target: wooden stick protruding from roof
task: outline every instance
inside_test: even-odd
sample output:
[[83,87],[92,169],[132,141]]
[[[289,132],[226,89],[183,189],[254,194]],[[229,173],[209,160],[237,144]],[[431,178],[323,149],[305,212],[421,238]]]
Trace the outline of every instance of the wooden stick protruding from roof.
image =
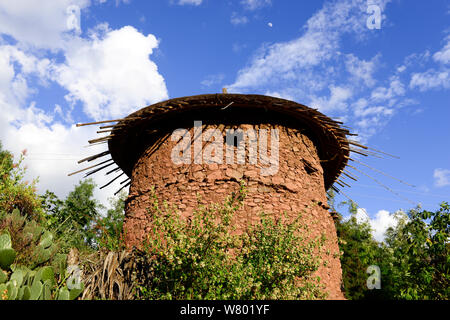
[[348,143],[356,146],[367,150],[371,150],[376,152],[382,154],[395,158],[400,159],[400,157],[390,154],[380,150],[374,149],[375,148],[365,146],[360,144],[356,141],[352,140],[348,140]]
[[129,186],[130,184],[131,186],[131,181],[129,182],[123,186],[117,191],[113,194],[116,195],[123,189]]
[[90,145],[91,144],[96,143],[112,139],[113,136],[114,138],[114,134],[110,134],[110,135],[95,139],[90,140],[88,141]]
[[76,174],[98,166],[104,164],[108,162],[113,161],[113,159],[109,159],[107,160],[102,162],[86,168],[67,174],[69,175],[67,176],[71,176]]
[[86,161],[88,161],[89,162],[107,155],[110,154],[110,151],[105,151],[98,154],[91,156],[85,158],[78,161],[78,164],[80,164]]
[[126,173],[122,172],[121,174],[110,181],[106,184],[100,187],[100,189],[102,189],[108,186],[118,179]]
[[115,164],[114,160],[113,162],[107,164],[99,168],[93,170],[85,174],[86,175],[82,178],[85,178],[102,170],[105,168],[109,167]]
[[111,120],[109,120],[99,121],[87,123],[80,123],[76,124],[76,127],[78,127],[92,125],[107,123],[115,122],[126,121],[138,119],[140,118],[132,117],[128,118],[128,117],[126,118]]

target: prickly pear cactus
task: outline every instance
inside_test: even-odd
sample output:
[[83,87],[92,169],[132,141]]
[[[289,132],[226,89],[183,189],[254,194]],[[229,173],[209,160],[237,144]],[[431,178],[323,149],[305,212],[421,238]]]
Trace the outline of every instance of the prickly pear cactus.
[[12,249],[11,242],[11,238],[9,234],[10,233],[5,232],[1,234],[0,235],[0,268],[5,270],[9,268],[10,266],[14,261],[16,256],[16,252]]
[[23,266],[17,266],[13,265],[10,273],[0,269],[0,273],[3,274],[2,280],[5,280],[0,283],[0,300],[70,300],[76,299],[82,292],[84,288],[82,284],[77,288],[70,289],[65,285],[58,285],[52,267],[47,266],[35,270],[31,270]]
[[[84,288],[83,284],[81,283],[74,287],[66,280],[70,277],[70,273],[67,274],[62,266],[62,281],[57,282],[53,267],[49,266],[40,267],[33,270],[21,265],[13,264],[16,257],[16,253],[12,246],[10,234],[4,230],[0,235],[0,300],[49,300],[53,299],[64,300],[72,300],[77,298],[82,292]],[[49,232],[41,229],[37,232],[32,234],[33,240],[39,241],[34,250],[36,256],[35,263],[38,265],[48,262],[54,250],[53,235]]]
[[[4,232],[8,231],[13,237],[14,241],[13,246],[16,250],[15,258],[17,262],[21,263],[33,268],[46,264],[54,258],[58,250],[58,246],[54,240],[53,234],[47,230],[37,222],[29,219],[21,214],[18,210],[14,210],[12,213],[4,214],[1,217]],[[10,249],[11,237],[8,238],[2,235],[0,238],[0,250],[5,251],[2,255],[7,261],[11,260],[13,253]],[[7,269],[6,262],[4,262],[3,267],[0,265],[3,269]],[[27,251],[18,250],[18,248],[25,248]],[[1,249],[4,247],[8,249]]]

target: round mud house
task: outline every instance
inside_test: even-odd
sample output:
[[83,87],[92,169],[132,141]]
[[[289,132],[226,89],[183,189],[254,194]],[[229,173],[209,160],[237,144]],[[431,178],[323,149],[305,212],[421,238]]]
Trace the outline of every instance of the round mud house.
[[[112,160],[129,178],[130,189],[125,208],[124,235],[127,247],[139,247],[153,228],[146,209],[152,207],[155,196],[160,203],[166,201],[169,205],[177,207],[183,216],[188,217],[199,204],[221,203],[233,192],[237,192],[243,182],[248,190],[242,208],[232,217],[236,233],[242,232],[247,225],[258,222],[261,212],[277,217],[284,216],[292,220],[301,214],[301,221],[309,230],[312,236],[324,235],[327,254],[320,254],[324,263],[316,273],[321,278],[330,299],[342,299],[341,283],[342,275],[335,225],[327,204],[326,191],[336,183],[349,158],[349,142],[346,137],[350,133],[337,122],[325,116],[316,110],[289,100],[259,95],[225,94],[207,94],[173,99],[148,106],[120,120],[110,129],[111,134],[105,138],[90,141],[91,143],[99,141],[107,142]],[[101,154],[87,160],[97,159]]]

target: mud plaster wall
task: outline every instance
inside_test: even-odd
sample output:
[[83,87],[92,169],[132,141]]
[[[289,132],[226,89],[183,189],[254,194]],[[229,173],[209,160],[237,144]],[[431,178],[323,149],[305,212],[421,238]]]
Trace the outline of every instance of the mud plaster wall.
[[[151,227],[146,209],[152,206],[150,194],[152,186],[160,203],[164,200],[177,206],[183,216],[189,216],[199,203],[198,194],[202,204],[221,203],[230,194],[239,190],[241,180],[245,181],[248,193],[242,209],[236,213],[233,222],[236,227],[236,232],[240,232],[250,223],[257,222],[261,211],[278,216],[284,212],[288,213],[289,219],[296,217],[298,212],[302,212],[302,223],[307,225],[313,236],[324,234],[326,238],[325,248],[329,250],[329,254],[322,254],[322,259],[326,261],[326,266],[321,266],[317,273],[329,294],[329,299],[342,299],[341,284],[341,268],[335,226],[328,210],[323,174],[316,148],[312,141],[298,130],[270,124],[243,124],[232,127],[244,130],[253,129],[278,129],[279,137],[279,169],[275,175],[261,176],[261,167],[266,167],[258,160],[257,164],[249,164],[248,152],[245,164],[226,164],[226,142],[223,148],[223,164],[174,164],[171,158],[173,147],[178,143],[168,138],[155,152],[148,149],[138,161],[133,169],[129,196],[126,202],[126,215],[124,225],[127,246],[138,246],[146,237]],[[270,133],[267,146],[270,153]],[[193,128],[190,128],[191,137],[194,137]],[[218,127],[213,125],[204,127],[204,131],[209,127]]]

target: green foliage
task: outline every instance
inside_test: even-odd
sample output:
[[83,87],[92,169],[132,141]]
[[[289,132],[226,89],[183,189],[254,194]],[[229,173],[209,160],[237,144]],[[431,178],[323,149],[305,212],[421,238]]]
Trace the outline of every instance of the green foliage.
[[156,200],[154,206],[149,211],[154,227],[146,243],[147,258],[143,276],[139,281],[141,297],[149,299],[315,299],[324,297],[319,283],[310,275],[319,267],[319,261],[315,257],[322,244],[323,239],[308,239],[299,231],[300,225],[297,221],[285,224],[263,215],[260,222],[250,227],[241,235],[234,235],[231,222],[234,214],[241,206],[246,192],[243,187],[240,192],[229,197],[223,205],[200,206],[194,213],[191,219],[185,219],[166,205],[161,209]]
[[38,221],[42,220],[44,212],[41,207],[40,199],[36,192],[36,186],[38,179],[36,179],[30,183],[27,181],[23,181],[26,172],[26,168],[21,166],[26,154],[26,150],[23,150],[17,163],[14,163],[13,156],[9,151],[3,151],[0,143],[0,209],[6,212],[10,212],[15,209],[19,210],[21,214]]
[[22,266],[14,266],[10,272],[0,270],[0,273],[3,274],[5,281],[0,284],[0,300],[71,300],[75,299],[81,294],[83,287],[76,289],[68,289],[66,285],[58,284],[56,276],[52,268],[48,266],[39,268],[32,270]]
[[350,218],[346,220],[342,220],[342,216],[335,222],[339,243],[340,250],[342,254],[340,259],[343,277],[343,284],[345,295],[347,299],[361,299],[366,297],[368,293],[366,282],[368,277],[367,268],[371,265],[375,264],[378,252],[378,243],[372,237],[370,223],[358,221],[356,217],[357,207],[354,202],[342,203],[348,204],[349,208]]
[[93,196],[93,191],[96,185],[91,179],[81,181],[64,201],[59,199],[53,192],[47,191],[42,197],[42,206],[47,214],[47,222],[48,226],[64,244],[64,251],[68,251],[70,248],[75,247],[83,251],[92,251],[93,249],[104,248],[110,250],[118,250],[123,248],[122,234],[125,200],[127,196],[126,192],[120,193],[118,197],[110,198],[110,207],[106,213],[106,216],[102,216],[100,212],[104,207],[97,202]]
[[414,300],[418,299],[423,300],[444,300],[450,298],[450,205],[444,201],[438,210],[433,212],[417,209],[410,210],[407,216],[403,216],[395,228],[390,228],[387,232],[385,243],[383,247],[387,253],[383,257],[381,266],[387,271],[384,275],[385,290],[387,298]]
[[53,192],[47,191],[42,197],[42,207],[47,214],[46,217],[48,228],[54,232],[64,245],[63,251],[67,251],[71,248],[75,247],[83,251],[91,251],[94,249],[103,248],[109,250],[120,250],[123,246],[122,235],[125,200],[127,196],[126,192],[120,193],[117,197],[109,199],[110,203],[110,207],[104,216],[99,212],[104,208],[93,196],[93,191],[96,186],[92,180],[88,179],[80,182],[68,196],[65,200],[60,200]]
[[13,160],[13,156],[9,151],[3,150],[1,140],[0,142],[0,162],[1,166],[6,173],[10,173],[13,169],[14,165]]
[[44,195],[41,195],[41,206],[42,208],[46,214],[47,220],[47,224],[50,226],[56,223],[58,219],[57,218],[61,211],[64,204],[64,201],[60,200],[54,193],[48,190],[47,190]]
[[95,227],[96,222],[99,218],[102,207],[97,200],[93,198],[93,191],[96,185],[90,178],[86,180],[81,181],[67,197],[64,201],[59,200],[52,192],[47,191],[43,197],[43,205],[47,212],[48,226],[63,243],[67,251],[72,247],[76,247],[80,249],[84,249],[95,248],[97,244],[95,241],[97,234]]
[[107,250],[116,251],[120,250],[124,248],[123,239],[123,224],[125,212],[124,213],[125,205],[125,200],[128,194],[124,191],[122,191],[117,198],[109,198],[111,208],[107,212],[106,217],[99,217],[95,226],[96,231],[97,229],[96,240],[97,244],[98,242],[99,247],[107,249]]
[[[351,215],[349,219],[345,220],[339,219],[336,224],[339,240],[340,249],[342,253],[341,262],[345,295],[349,299],[403,299],[414,300],[437,299],[450,299],[450,232],[450,206],[444,202],[437,211],[433,212],[418,208],[410,210],[407,215],[401,211],[396,212],[394,216],[396,223],[394,228],[390,228],[386,231],[384,242],[378,243],[372,238],[370,226],[366,223],[357,221],[355,215],[357,207],[354,203],[348,203]],[[376,265],[380,267],[381,275],[381,290],[369,290],[366,283],[368,276],[367,267],[371,265]]]
[[17,254],[14,258],[14,262],[34,268],[49,262],[56,256],[59,249],[58,245],[53,240],[54,238],[52,233],[51,233],[34,220],[29,220],[19,212],[16,208],[11,214],[0,214],[0,231],[12,238],[13,248]]
[[9,233],[5,232],[6,233],[0,234],[0,268],[5,269],[9,268],[10,266],[14,261],[16,256],[16,252],[12,249],[11,244],[11,239]]
[[[284,224],[281,219],[275,220],[263,214],[258,222],[237,235],[232,224],[233,215],[240,207],[246,192],[244,188],[240,192],[227,199],[224,205],[200,206],[191,219],[184,219],[177,211],[157,203],[148,211],[155,227],[150,233],[142,259],[136,262],[140,268],[129,267],[127,274],[140,274],[137,278],[125,280],[139,285],[139,298],[162,299],[319,299],[324,297],[319,280],[311,276],[319,266],[318,253],[322,249],[323,239],[311,239],[298,220]],[[73,274],[67,270],[67,252],[74,247],[86,253],[99,249],[119,251],[124,248],[122,243],[125,192],[113,201],[105,217],[101,215],[102,206],[92,197],[95,185],[91,179],[79,183],[64,201],[48,190],[42,197],[36,194],[37,179],[30,183],[23,180],[27,170],[23,165],[27,150],[23,150],[16,162],[10,152],[3,150],[0,142],[0,300],[9,299],[75,299],[83,293],[84,285],[73,284]],[[348,299],[435,299],[449,300],[450,296],[450,205],[445,202],[434,212],[416,208],[406,213],[398,212],[394,215],[398,223],[387,231],[384,242],[379,243],[373,239],[370,225],[356,219],[356,203],[348,202],[350,218],[344,220],[340,214],[336,222],[340,250],[344,292]],[[371,265],[378,265],[381,271],[381,290],[367,290],[367,267]],[[106,259],[104,264],[117,271],[114,280],[125,279],[124,274],[111,267],[114,263]],[[333,211],[337,211],[334,194],[330,192],[328,201]],[[104,273],[99,273],[99,287],[104,287]]]

